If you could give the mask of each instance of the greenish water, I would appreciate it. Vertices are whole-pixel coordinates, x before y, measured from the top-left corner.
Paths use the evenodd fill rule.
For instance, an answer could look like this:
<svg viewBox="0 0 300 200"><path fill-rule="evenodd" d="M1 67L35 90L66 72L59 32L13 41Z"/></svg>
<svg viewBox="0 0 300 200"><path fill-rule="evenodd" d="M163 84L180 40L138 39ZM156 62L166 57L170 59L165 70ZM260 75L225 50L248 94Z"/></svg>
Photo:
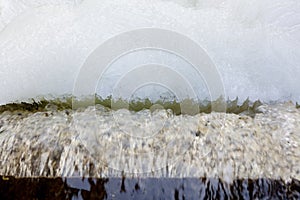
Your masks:
<svg viewBox="0 0 300 200"><path fill-rule="evenodd" d="M65 97L53 99L39 98L41 99L32 99L31 101L10 103L0 106L0 113L7 111L24 111L33 112L46 111L50 109L59 110L66 110L74 108L74 102L76 102L76 107L86 107L91 105L91 101L95 105L100 105L104 106L109 109L116 110L123 108L126 108L132 111L140 111L144 109L156 109L161 108L168 109L172 110L174 114L178 115L182 114L189 114L194 115L200 113L210 113L213 111L222 111L226 110L227 113L231 113L238 114L242 113L250 116L254 116L258 112L257 108L262 104L260 100L252 101L248 100L248 99L241 103L239 102L237 98L234 100L227 100L224 105L224 100L220 98L214 101L205 100L200 102L195 101L190 99L186 99L180 102L174 100L172 101L164 100L152 101L149 99L140 99L128 101L127 100L119 99L115 100L110 97L104 98L97 96L94 98L89 98L78 100L74 98L70 97ZM183 104L185 106L185 110L187 113L182 113L182 108ZM298 108L299 106L297 103L296 105Z"/></svg>

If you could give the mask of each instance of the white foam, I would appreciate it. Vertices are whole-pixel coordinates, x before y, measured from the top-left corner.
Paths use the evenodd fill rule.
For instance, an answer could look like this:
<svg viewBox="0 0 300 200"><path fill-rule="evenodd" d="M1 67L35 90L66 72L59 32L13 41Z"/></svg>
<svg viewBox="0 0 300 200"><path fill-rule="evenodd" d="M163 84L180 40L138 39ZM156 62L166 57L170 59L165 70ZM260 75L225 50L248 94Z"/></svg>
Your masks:
<svg viewBox="0 0 300 200"><path fill-rule="evenodd" d="M298 0L267 0L263 1L229 0L200 0L196 1L188 0L179 1L153 0L149 1L143 0L105 0L101 1L93 0L55 0L51 1L39 0L16 1L10 0L1 0L0 5L0 104L43 95L59 95L72 93L74 82L84 61L93 50L103 42L114 35L137 28L150 27L162 28L179 32L189 37L198 43L207 53L216 65L222 78L227 96L232 99L237 96L241 99L260 99L265 101L278 100L291 100L300 101L300 4ZM106 80L115 81L118 73L106 74Z"/></svg>

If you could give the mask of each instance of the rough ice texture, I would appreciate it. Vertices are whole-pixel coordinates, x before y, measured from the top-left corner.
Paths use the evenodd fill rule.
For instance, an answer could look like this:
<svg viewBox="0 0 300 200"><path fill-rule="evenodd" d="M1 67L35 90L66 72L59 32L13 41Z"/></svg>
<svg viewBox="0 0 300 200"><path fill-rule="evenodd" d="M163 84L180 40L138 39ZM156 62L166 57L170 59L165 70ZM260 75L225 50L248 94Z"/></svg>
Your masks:
<svg viewBox="0 0 300 200"><path fill-rule="evenodd" d="M231 99L237 96L242 100L248 97L253 100L260 99L264 101L277 100L300 100L299 76L300 72L300 5L298 0L256 0L252 1L228 0L155 0L151 1L141 0L105 0L101 1L93 0L73 1L69 0L59 1L30 0L26 1L2 0L0 4L0 103L4 104L12 101L50 94L55 95L68 94L72 93L73 85L81 66L90 53L99 45L109 38L122 32L145 27L152 27L168 29L184 34L198 43L207 53L214 62L219 71L223 81L226 93ZM105 74L104 79L109 83L117 81L116 73ZM97 91L100 95L102 91Z"/></svg>
<svg viewBox="0 0 300 200"><path fill-rule="evenodd" d="M220 113L200 114L193 116L184 115L174 116L168 111L162 110L151 113L147 110L134 113L124 110L110 111L100 106L92 107L76 111L68 110L58 111L50 107L48 111L33 113L27 112L5 112L0 115L0 167L0 175L25 176L69 176L108 177L124 175L138 177L204 177L221 178L227 182L240 178L269 178L276 179L281 178L287 182L291 178L300 179L300 110L290 103L285 104L263 105L259 107L260 112L253 118L243 115Z"/></svg>

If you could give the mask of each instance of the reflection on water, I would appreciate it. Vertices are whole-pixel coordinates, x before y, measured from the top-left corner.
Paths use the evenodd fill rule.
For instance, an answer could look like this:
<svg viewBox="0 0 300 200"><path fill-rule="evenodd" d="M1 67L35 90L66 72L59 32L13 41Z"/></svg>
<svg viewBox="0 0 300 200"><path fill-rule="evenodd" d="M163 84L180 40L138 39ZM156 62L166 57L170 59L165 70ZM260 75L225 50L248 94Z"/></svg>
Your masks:
<svg viewBox="0 0 300 200"><path fill-rule="evenodd" d="M258 179L254 180L248 179L242 179L236 180L231 184L227 184L219 179L195 178L144 178L140 179L136 178L101 178L103 179L90 178L25 178L5 177L1 176L0 183L0 199L300 199L300 181L295 179L287 183L281 180L269 179Z"/></svg>

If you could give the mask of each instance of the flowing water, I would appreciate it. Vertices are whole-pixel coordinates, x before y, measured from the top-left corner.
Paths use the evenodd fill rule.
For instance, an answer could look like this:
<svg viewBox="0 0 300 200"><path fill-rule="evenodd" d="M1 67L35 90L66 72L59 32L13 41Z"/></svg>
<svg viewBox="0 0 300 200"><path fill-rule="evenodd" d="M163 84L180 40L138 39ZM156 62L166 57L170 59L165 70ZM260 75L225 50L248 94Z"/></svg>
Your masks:
<svg viewBox="0 0 300 200"><path fill-rule="evenodd" d="M300 4L298 0L252 0L102 0L0 0L0 179L0 199L53 199L55 194L57 199L91 199L95 197L102 199L130 199L134 198L161 199L300 199L300 106L294 102L300 101ZM109 65L102 73L100 69L90 67L108 58L122 48L123 54L108 61ZM138 44L146 42L137 35L146 34L151 40L150 47L139 48ZM156 41L172 47L169 52L162 48L151 48ZM201 66L198 74L193 62L198 59ZM82 89L95 98L79 96ZM181 80L187 82L187 87L182 87ZM132 94L123 92L132 87ZM182 46L182 40L191 45ZM184 95L175 91L187 91ZM134 88L131 83L141 84ZM114 96L117 90L122 95ZM174 50L182 50L180 55ZM139 81L146 79L148 84ZM135 37L127 38L132 33Z"/></svg>
<svg viewBox="0 0 300 200"><path fill-rule="evenodd" d="M217 179L199 179L195 178L177 179L172 179L164 178L158 179L154 178L144 179L136 179L116 178L106 179L84 178L24 178L18 179L11 177L5 177L6 181L0 180L0 190L2 199L8 199L12 197L16 199L53 199L53 191L56 199L125 199L189 199L260 199L264 198L273 199L295 199L299 198L300 183L296 179L287 184L280 180L260 179L255 180L247 179L236 180L231 184L227 184ZM15 187L8 187L11 183Z"/></svg>
<svg viewBox="0 0 300 200"><path fill-rule="evenodd" d="M59 107L50 103L43 108L36 105L25 104L2 107L7 109L1 115L0 142L1 146L0 157L1 163L0 174L4 175L0 184L2 188L11 188L4 191L2 195L10 196L14 193L32 198L51 198L47 191L56 191L59 198L63 199L80 198L87 199L94 195L105 198L172 198L176 199L189 198L238 198L242 199L259 198L273 198L288 199L299 198L300 160L300 125L299 121L300 111L292 102L281 104L263 104L257 107L254 114L250 112L228 113L199 113L193 116L189 115L176 115L170 110L159 109L152 111L146 109L136 112L123 109L111 110L101 105L73 110ZM17 191L20 186L35 185L25 193Z"/></svg>
<svg viewBox="0 0 300 200"><path fill-rule="evenodd" d="M85 60L98 46L108 39L127 31L148 27L160 28L177 32L186 36L194 41L204 50L215 65L220 75L225 89L226 97L233 99L237 97L243 102L248 96L253 101L259 99L263 101L286 100L300 101L299 75L300 71L300 18L299 13L300 5L298 0L256 0L252 1L228 0L150 0L128 0L124 1L114 0L54 0L50 1L40 0L1 0L0 5L0 77L1 81L0 90L0 103L4 104L13 101L48 95L52 96L57 95L71 94L74 88L74 83ZM181 75L187 77L196 91L201 91L200 95L203 99L208 96L205 86L205 77L196 77L188 64L184 64L179 58L168 54L160 60L157 52L137 52L128 55L114 63L103 76L97 87L96 92L103 97L109 95L114 83L118 81L124 74L131 70L139 58L148 63L164 63L178 70ZM153 95L157 93L155 89L152 93L146 87L139 96ZM84 77L87 81L90 77Z"/></svg>

